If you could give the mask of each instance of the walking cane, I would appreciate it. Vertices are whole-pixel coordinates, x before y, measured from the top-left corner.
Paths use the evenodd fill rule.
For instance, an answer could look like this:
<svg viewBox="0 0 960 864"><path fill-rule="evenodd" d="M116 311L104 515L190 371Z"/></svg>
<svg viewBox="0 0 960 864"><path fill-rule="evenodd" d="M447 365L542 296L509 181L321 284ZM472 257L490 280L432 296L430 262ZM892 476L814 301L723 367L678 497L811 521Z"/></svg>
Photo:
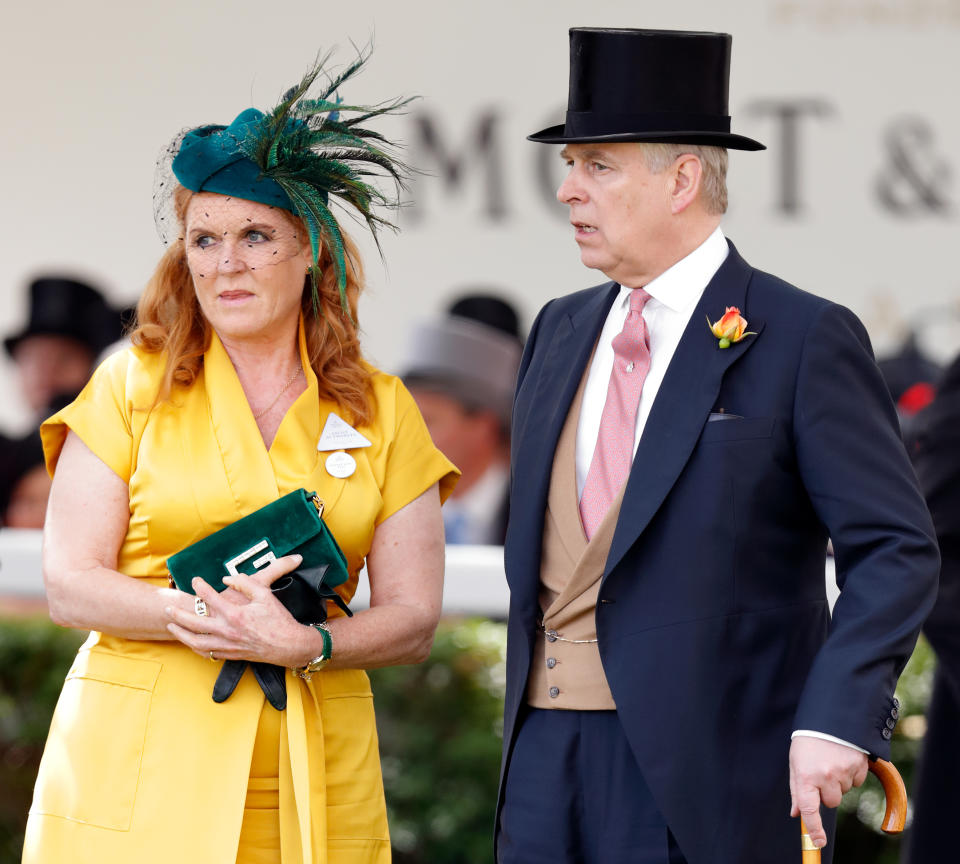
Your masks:
<svg viewBox="0 0 960 864"><path fill-rule="evenodd" d="M907 795L904 783L900 774L892 763L881 759L870 760L869 769L879 780L884 790L886 805L885 815L880 829L887 834L896 834L903 831L907 813ZM801 816L801 834L802 864L820 864L821 860L820 850L815 848Z"/></svg>

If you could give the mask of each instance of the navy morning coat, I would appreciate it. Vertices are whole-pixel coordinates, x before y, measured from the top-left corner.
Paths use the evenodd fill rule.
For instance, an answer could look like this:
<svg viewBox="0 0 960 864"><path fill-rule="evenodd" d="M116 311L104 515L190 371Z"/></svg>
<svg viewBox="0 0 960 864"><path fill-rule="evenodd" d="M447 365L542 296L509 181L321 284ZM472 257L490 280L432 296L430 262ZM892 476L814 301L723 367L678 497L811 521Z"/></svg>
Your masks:
<svg viewBox="0 0 960 864"><path fill-rule="evenodd" d="M705 290L688 324L657 395L632 466L596 606L597 635L604 669L629 741L661 812L690 864L767 864L800 859L798 821L789 818L788 754L792 729L826 732L886 758L897 713L894 689L936 595L939 558L930 517L900 439L898 421L864 329L852 312L750 267L731 244L729 255ZM618 287L609 283L548 302L534 323L521 364L513 417L510 519L504 551L510 593L503 759L499 811L537 632L541 538L554 451L564 420ZM731 306L739 307L754 334L723 350L707 326ZM823 575L828 537L833 542L840 595L831 620Z"/></svg>

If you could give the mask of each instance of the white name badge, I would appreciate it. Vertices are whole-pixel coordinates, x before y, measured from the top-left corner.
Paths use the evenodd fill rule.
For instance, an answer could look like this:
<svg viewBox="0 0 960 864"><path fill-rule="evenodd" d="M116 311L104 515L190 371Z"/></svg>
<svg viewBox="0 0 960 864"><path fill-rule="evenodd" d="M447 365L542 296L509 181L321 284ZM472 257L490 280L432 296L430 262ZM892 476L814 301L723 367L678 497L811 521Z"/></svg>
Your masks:
<svg viewBox="0 0 960 864"><path fill-rule="evenodd" d="M343 452L334 452L328 456L325 462L326 469L331 476L342 479L351 476L356 470L356 461L350 454Z"/></svg>
<svg viewBox="0 0 960 864"><path fill-rule="evenodd" d="M317 445L318 451L344 450L348 449L372 446L372 442L352 427L336 414L331 412L328 416Z"/></svg>

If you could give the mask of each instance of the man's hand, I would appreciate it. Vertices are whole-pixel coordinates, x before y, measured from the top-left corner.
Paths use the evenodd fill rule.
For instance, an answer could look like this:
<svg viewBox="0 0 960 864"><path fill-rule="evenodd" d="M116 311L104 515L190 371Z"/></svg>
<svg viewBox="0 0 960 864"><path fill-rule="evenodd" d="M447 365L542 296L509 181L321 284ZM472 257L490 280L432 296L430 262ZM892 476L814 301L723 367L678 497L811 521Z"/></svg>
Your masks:
<svg viewBox="0 0 960 864"><path fill-rule="evenodd" d="M868 760L866 755L850 747L822 739L799 735L792 739L789 756L791 802L791 817L801 816L815 846L822 849L826 844L826 834L822 826L819 810L820 803L832 808L838 807L844 793L863 783L868 772Z"/></svg>

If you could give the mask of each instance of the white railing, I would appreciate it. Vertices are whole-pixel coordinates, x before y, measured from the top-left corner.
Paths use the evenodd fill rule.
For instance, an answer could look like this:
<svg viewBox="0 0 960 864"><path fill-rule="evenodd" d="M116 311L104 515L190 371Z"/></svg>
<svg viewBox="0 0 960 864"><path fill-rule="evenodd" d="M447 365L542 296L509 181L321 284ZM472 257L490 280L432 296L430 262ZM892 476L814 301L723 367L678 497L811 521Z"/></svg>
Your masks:
<svg viewBox="0 0 960 864"><path fill-rule="evenodd" d="M445 614L464 614L500 618L506 618L509 596L504 575L503 548L494 546L451 546L446 548L446 570L443 605ZM45 596L41 571L41 532L0 528L0 596L18 600L40 600ZM354 609L366 608L369 603L369 586L364 572L351 605ZM833 558L828 556L826 576L828 598L832 607L838 593L835 583Z"/></svg>
<svg viewBox="0 0 960 864"><path fill-rule="evenodd" d="M508 593L504 576L502 547L492 546L448 546L446 554L446 575L444 589L444 611L449 614L468 614L499 618L506 617L508 605ZM41 569L41 532L0 528L0 596L16 600L41 600L45 595ZM366 608L369 603L369 586L364 572L351 606L355 608Z"/></svg>
<svg viewBox="0 0 960 864"><path fill-rule="evenodd" d="M41 539L42 535L40 531L3 528L0 531L0 596L28 599L42 598L45 594L41 570Z"/></svg>

